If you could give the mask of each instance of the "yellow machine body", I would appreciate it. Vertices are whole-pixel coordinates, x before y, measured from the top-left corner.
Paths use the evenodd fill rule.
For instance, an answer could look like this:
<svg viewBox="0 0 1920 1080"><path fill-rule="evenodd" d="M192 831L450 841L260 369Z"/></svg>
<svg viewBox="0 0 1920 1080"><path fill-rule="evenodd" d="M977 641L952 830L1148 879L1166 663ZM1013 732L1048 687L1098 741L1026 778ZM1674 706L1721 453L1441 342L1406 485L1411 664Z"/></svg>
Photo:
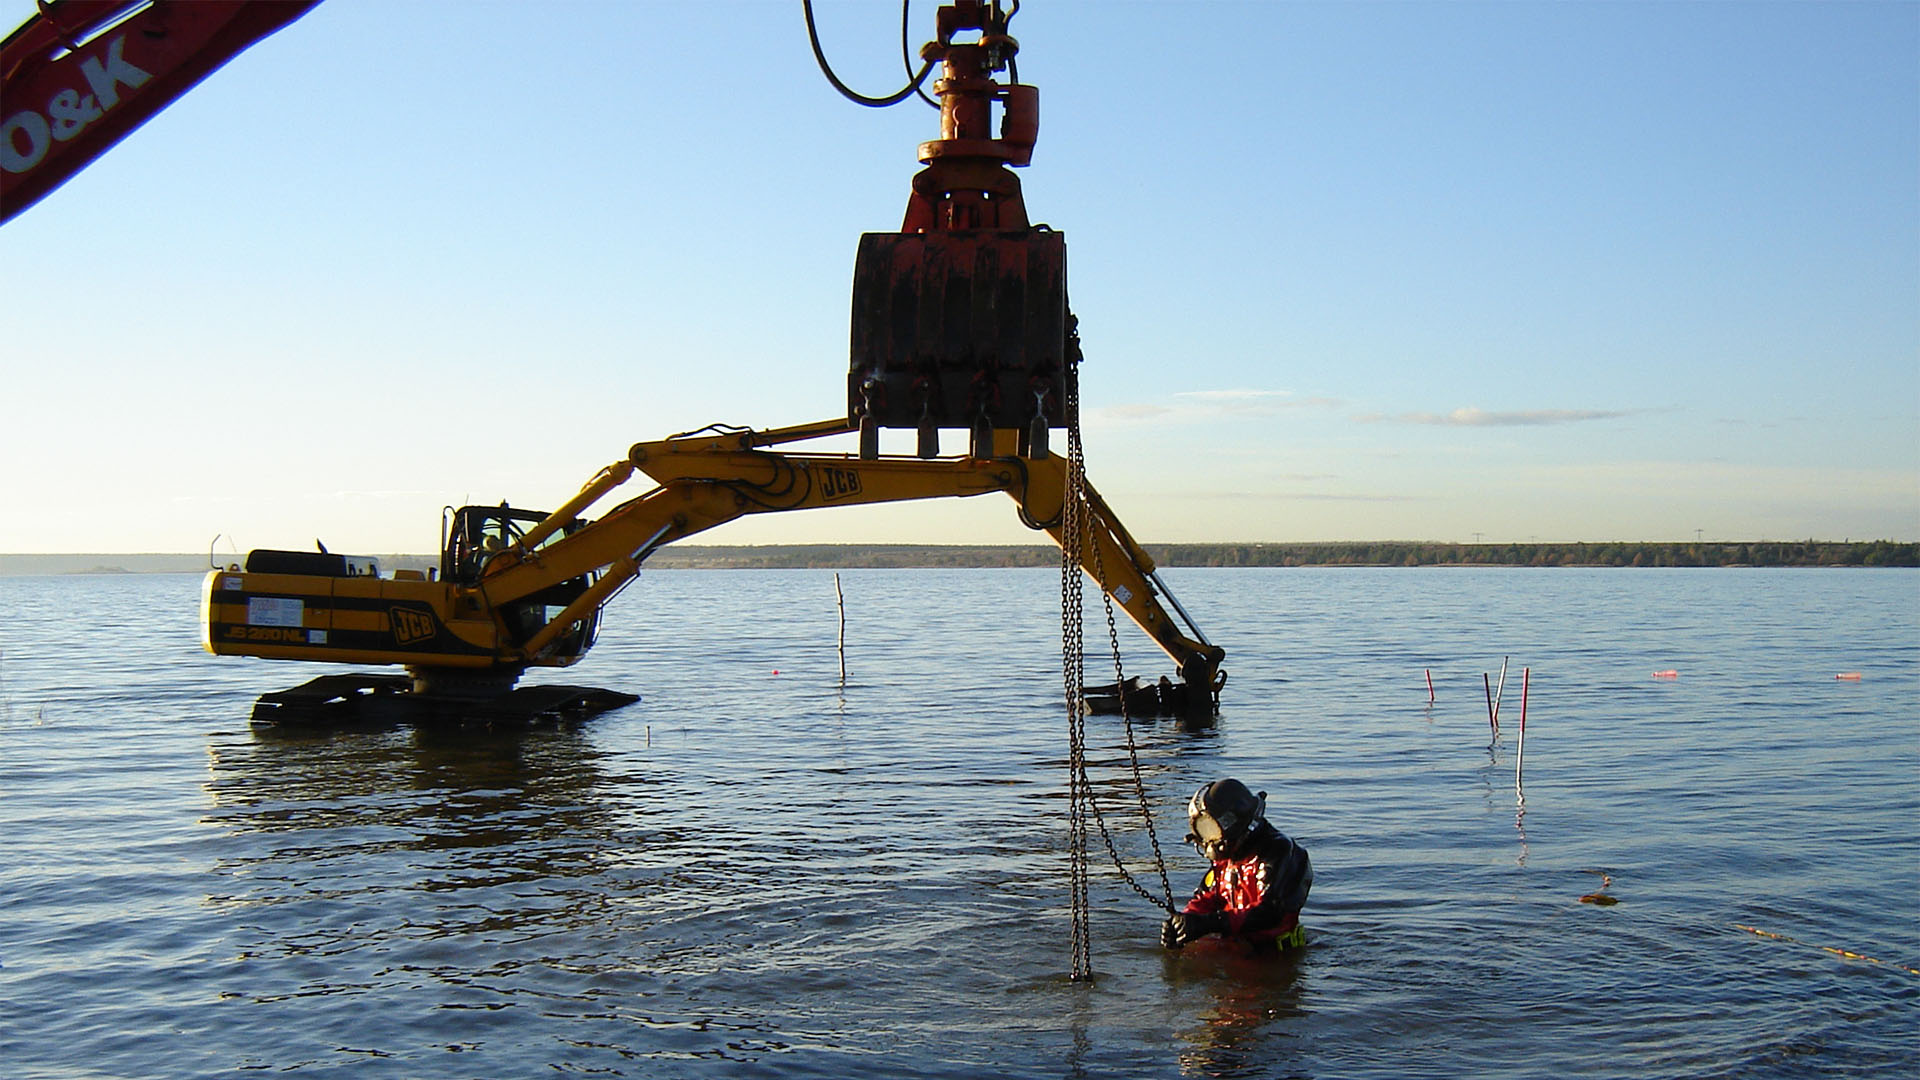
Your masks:
<svg viewBox="0 0 1920 1080"><path fill-rule="evenodd" d="M471 506L459 512L435 573L383 572L369 560L331 554L255 551L244 568L215 569L205 580L202 641L213 654L356 664L402 664L420 680L450 684L467 676L508 686L528 666L571 666L591 648L600 612L656 548L750 514L1001 493L1014 499L1025 522L1060 541L1069 488L1066 457L1018 457L1019 430L996 430L992 455L934 458L786 453L774 446L855 431L849 421L835 420L772 431L712 430L636 445L552 514ZM1163 605L1153 562L1090 485L1082 485L1082 515L1088 525L1081 566L1172 659L1195 689L1217 689L1222 650L1181 629ZM657 484L593 521L584 512L639 471Z"/></svg>
<svg viewBox="0 0 1920 1080"><path fill-rule="evenodd" d="M203 645L214 654L361 664L426 664L435 666L485 668L495 666L500 643L499 630L491 614L474 602L462 606L457 587L440 581L409 580L372 574L350 577L308 574L256 573L235 569L208 573L203 590L202 619Z"/></svg>

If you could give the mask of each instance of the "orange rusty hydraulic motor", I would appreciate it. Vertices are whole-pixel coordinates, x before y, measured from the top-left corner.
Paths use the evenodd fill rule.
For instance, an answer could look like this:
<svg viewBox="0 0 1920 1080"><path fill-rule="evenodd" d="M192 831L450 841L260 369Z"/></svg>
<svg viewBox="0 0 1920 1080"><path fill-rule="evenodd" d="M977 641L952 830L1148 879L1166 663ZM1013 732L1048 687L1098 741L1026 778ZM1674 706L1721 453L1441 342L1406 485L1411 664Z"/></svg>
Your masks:
<svg viewBox="0 0 1920 1080"><path fill-rule="evenodd" d="M922 59L943 64L934 88L941 101L941 138L920 144L918 154L925 167L915 177L901 232L863 234L858 249L852 299L849 419L860 427L861 457L876 457L879 427L916 429L920 457L937 456L939 428L969 429L973 456L991 456L994 430L1016 429L1022 454L1045 457L1048 428L1066 426L1067 382L1071 351L1063 234L1029 224L1018 178L1008 167L1028 165L1038 129L1038 94L1032 85L995 82L993 73L1006 69L1018 49L997 3L958 0L938 10L938 39L922 48ZM1002 134L993 138L991 123L996 102L1002 113ZM979 30L973 42L955 43L956 32Z"/></svg>

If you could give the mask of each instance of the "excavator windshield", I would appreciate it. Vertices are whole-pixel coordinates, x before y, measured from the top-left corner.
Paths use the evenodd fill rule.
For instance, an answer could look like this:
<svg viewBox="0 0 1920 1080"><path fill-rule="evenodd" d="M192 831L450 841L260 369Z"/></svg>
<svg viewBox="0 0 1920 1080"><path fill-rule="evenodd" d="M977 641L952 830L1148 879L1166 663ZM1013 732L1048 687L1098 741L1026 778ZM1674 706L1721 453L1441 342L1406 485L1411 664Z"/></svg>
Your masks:
<svg viewBox="0 0 1920 1080"><path fill-rule="evenodd" d="M533 527L550 516L545 512L512 508L504 502L497 506L466 506L452 512L450 525L445 532L441 564L441 578L458 585L478 586L490 558L519 544ZM501 606L499 613L510 638L517 642L525 641L555 618L592 585L598 574L591 572L553 584L519 601ZM555 641L549 653L556 658L577 658L590 649L596 636L600 611L596 610L572 626ZM536 551L587 526L586 519L576 519L532 547Z"/></svg>
<svg viewBox="0 0 1920 1080"><path fill-rule="evenodd" d="M451 528L444 528L441 574L445 580L467 585L477 584L489 556L517 544L533 527L548 516L545 512L511 508L504 502L496 506L466 506L452 512ZM576 520L548 540L577 531L585 522Z"/></svg>

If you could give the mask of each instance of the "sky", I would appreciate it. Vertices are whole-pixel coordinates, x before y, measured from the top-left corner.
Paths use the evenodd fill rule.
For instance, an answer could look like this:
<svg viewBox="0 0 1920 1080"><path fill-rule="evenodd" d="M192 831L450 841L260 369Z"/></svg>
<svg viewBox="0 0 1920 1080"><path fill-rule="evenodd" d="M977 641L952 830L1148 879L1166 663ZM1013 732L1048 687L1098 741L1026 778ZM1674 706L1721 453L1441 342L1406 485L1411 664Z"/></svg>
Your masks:
<svg viewBox="0 0 1920 1080"><path fill-rule="evenodd" d="M1144 542L1920 539L1920 3L1143 3L1028 0L1013 21L1022 79L1040 87L1041 138L1022 179L1031 216L1064 232L1085 358L1081 380L1088 476ZM556 505L633 443L719 423L773 428L843 415L850 279L859 234L899 229L918 142L937 135L937 114L918 102L867 110L839 98L816 69L797 3L330 1L234 61L0 232L0 552L136 552L307 546L382 553L434 550L444 504ZM1005 499L988 498L757 516L701 536L702 543L1034 543ZM897 4L820 0L822 41L842 79L872 95L902 84ZM934 5L912 4L914 43L930 37ZM31 0L0 0L9 27L32 16Z"/></svg>

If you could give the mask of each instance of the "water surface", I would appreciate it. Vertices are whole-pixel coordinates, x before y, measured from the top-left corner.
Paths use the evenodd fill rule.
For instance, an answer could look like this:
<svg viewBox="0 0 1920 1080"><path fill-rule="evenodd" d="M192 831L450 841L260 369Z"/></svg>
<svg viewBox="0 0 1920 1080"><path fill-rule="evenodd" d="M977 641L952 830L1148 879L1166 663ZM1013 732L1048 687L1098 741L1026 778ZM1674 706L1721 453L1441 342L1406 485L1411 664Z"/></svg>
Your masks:
<svg viewBox="0 0 1920 1080"><path fill-rule="evenodd" d="M617 603L588 662L555 678L635 690L642 703L573 728L496 734L404 728L294 736L249 729L251 699L322 672L304 665L207 657L197 647L195 576L0 578L0 1056L10 1077L214 1077L255 1070L341 1076L895 1076L1913 1076L1920 1024L1920 743L1920 574L1905 570L1309 569L1167 570L1233 672L1216 728L1138 725L1144 780L1176 891L1190 890L1202 867L1179 841L1186 795L1223 774L1267 791L1272 818L1313 852L1308 950L1273 963L1218 949L1160 950L1156 912L1102 866L1093 876L1094 983L1070 983L1057 575L1038 570L845 572L849 681L841 688L831 572L655 571ZM1092 718L1088 733L1107 820L1131 869L1158 888L1116 718ZM1481 682L1511 656L1501 739L1491 745ZM1524 805L1514 797L1521 667L1530 668ZM1126 627L1127 670L1157 676L1167 664ZM1095 603L1088 672L1110 666ZM1607 876L1616 906L1581 904Z"/></svg>

